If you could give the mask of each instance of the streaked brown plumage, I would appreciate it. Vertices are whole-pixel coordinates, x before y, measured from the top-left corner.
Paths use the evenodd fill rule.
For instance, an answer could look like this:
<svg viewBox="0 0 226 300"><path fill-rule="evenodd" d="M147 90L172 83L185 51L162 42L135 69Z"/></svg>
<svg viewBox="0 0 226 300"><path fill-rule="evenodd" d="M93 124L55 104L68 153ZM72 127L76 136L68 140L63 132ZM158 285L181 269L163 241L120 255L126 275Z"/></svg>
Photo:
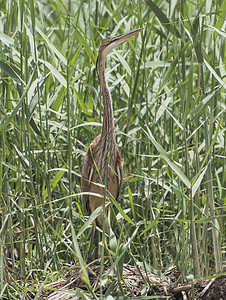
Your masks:
<svg viewBox="0 0 226 300"><path fill-rule="evenodd" d="M104 39L101 43L99 50L98 61L100 82L102 91L104 108L102 132L90 145L85 155L82 170L82 191L104 195L104 187L96 184L100 184L104 185L106 181L107 185L106 187L109 193L117 200L121 189L123 178L123 163L120 149L116 142L114 120L112 101L110 91L105 78L105 62L107 54L114 48L130 37L144 29L138 29L125 34ZM98 207L103 204L103 197L85 194L83 197L86 203L86 205L90 214ZM99 227L102 227L103 223L103 212L96 218L96 222ZM88 260L89 262L91 259L91 250L93 239L95 224L94 224ZM105 175L107 175L107 179L105 182ZM108 200L111 197L107 196Z"/></svg>

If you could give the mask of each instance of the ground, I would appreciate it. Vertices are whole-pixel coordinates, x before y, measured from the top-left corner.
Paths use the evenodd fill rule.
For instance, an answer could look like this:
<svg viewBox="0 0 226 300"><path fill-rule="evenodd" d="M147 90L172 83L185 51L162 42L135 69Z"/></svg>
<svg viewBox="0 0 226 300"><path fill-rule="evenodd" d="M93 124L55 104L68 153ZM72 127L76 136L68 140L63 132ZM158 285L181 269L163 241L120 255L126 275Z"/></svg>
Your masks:
<svg viewBox="0 0 226 300"><path fill-rule="evenodd" d="M165 279L161 278L160 276L154 275L140 267L136 267L126 264L123 268L123 279L119 281L120 276L117 276L115 270L110 270L105 264L103 274L109 272L108 279L102 286L102 291L103 295L115 295L115 300L117 295L124 295L126 298L143 296L142 299L148 296L157 297L151 299L169 299L182 300L187 299L226 300L226 274L207 280L196 280L192 283L180 283L180 276L179 276L173 272L168 274ZM76 297L74 292L78 290L82 293L90 293L86 285L81 278L81 272L78 267L74 267L69 273L70 275L66 278L62 278L58 281L46 285L40 298L39 299L53 300L60 299L66 300L67 299L80 299L77 293ZM89 267L89 278L92 289L98 298L100 295L99 281L100 265L98 262L92 262Z"/></svg>

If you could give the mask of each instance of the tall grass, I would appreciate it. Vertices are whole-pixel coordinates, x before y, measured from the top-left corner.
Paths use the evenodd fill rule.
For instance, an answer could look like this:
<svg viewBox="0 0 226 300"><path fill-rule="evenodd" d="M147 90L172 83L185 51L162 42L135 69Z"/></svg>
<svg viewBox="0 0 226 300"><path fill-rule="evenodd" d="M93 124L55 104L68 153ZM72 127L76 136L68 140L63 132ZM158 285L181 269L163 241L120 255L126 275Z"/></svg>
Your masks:
<svg viewBox="0 0 226 300"><path fill-rule="evenodd" d="M208 276L224 271L226 261L225 226L226 187L225 90L226 86L225 75L225 31L226 1L130 1L25 1L6 1L1 1L0 34L1 101L0 142L0 182L1 220L0 239L1 297L12 299L25 296L31 299L38 298L45 284L63 276L65 268L76 263L83 267L86 261L92 218L88 218L82 202L80 183L82 160L89 143L100 133L103 109L99 80L95 65L99 45L102 38L144 27L143 33L123 44L109 55L107 62L107 78L112 94L118 143L122 151L125 171L124 183L119 203L114 209L112 231L109 237L104 238L106 252L110 259L111 269L118 265L120 283L120 267L122 262L140 265L157 273L166 272L174 268L180 272L184 281L189 274L196 278ZM83 268L83 278L94 298L87 271Z"/></svg>

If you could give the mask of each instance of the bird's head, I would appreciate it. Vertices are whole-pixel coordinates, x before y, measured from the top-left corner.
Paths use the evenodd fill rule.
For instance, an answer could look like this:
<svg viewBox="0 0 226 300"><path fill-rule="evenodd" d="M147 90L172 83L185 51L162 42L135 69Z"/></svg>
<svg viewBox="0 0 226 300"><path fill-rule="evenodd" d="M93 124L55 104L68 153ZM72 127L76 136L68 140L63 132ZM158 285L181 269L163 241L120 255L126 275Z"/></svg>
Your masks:
<svg viewBox="0 0 226 300"><path fill-rule="evenodd" d="M99 48L98 62L100 58L105 59L108 53L113 49L125 41L129 38L143 30L145 28L140 28L142 29L137 29L120 35L106 38L103 40L102 41Z"/></svg>

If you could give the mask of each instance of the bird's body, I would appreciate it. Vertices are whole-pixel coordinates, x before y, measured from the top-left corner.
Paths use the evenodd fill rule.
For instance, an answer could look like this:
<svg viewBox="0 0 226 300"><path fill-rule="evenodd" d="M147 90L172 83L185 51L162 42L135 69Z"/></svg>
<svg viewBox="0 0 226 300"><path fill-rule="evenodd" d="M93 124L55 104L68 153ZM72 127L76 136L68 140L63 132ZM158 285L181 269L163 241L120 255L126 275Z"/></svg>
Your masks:
<svg viewBox="0 0 226 300"><path fill-rule="evenodd" d="M86 153L84 160L82 174L82 186L83 192L88 192L97 194L104 195L104 186L106 173L107 171L107 189L110 194L117 200L122 185L123 173L123 163L121 153L119 148L116 142L111 143L106 137L99 135L91 144ZM85 199L87 208L90 214L98 207L103 204L103 197L99 197L95 195L85 195L84 198ZM97 217L96 222L99 227L102 227L103 221L103 212Z"/></svg>
<svg viewBox="0 0 226 300"><path fill-rule="evenodd" d="M115 47L123 42L128 38L144 29L138 29L125 34L104 39L101 43L99 50L98 61L100 82L102 91L104 108L102 132L90 145L85 155L82 170L82 191L85 192L83 197L86 203L86 206L90 214L98 207L102 205L104 200L103 196L106 188L107 192L107 199L111 200L112 195L116 201L117 200L121 189L123 178L123 162L120 149L116 142L114 120L113 109L111 95L105 76L105 63L107 54ZM96 222L99 227L102 227L103 223L103 212L96 218ZM93 231L90 249L91 249L95 226L93 226ZM90 251L88 261L90 261L91 251ZM98 195L93 195L94 193Z"/></svg>

